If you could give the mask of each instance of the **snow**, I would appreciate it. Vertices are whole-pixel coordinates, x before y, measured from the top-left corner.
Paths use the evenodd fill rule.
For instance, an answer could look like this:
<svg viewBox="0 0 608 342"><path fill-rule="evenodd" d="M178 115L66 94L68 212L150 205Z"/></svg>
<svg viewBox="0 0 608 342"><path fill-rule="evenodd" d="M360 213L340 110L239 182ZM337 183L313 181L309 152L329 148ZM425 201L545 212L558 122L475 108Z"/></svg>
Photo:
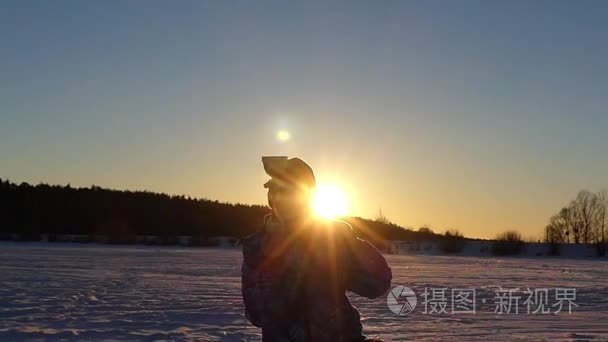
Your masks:
<svg viewBox="0 0 608 342"><path fill-rule="evenodd" d="M390 250L395 254L406 255L448 255L441 250L439 241L428 240L419 242L413 241L392 241ZM568 258L602 258L597 256L597 250L595 245L591 244L564 244L558 245L559 257ZM450 255L482 257L493 257L492 250L494 242L489 240L467 240L464 244L462 251ZM552 245L548 243L528 243L523 244L522 251L515 256L524 257L542 257L551 256ZM602 257L608 260L608 255Z"/></svg>
<svg viewBox="0 0 608 342"><path fill-rule="evenodd" d="M236 249L91 245L83 244L2 242L0 246L0 340L153 340L190 340L223 341L261 340L260 330L246 321L240 293L240 251ZM393 286L402 285L411 287L418 294L418 305L412 313L400 317L388 310L385 297L372 300L351 296L353 303L361 310L365 334L388 341L453 339L458 340L521 340L608 341L608 263L599 259L528 258L456 257L429 255L386 255L394 274ZM494 292L499 286L506 288L544 288L567 287L576 288L576 306L569 315L566 309L559 314L525 314L525 307L520 305L518 314L494 314ZM423 314L421 293L427 288L476 288L477 308L475 314ZM483 298L489 301L485 304L480 303Z"/></svg>

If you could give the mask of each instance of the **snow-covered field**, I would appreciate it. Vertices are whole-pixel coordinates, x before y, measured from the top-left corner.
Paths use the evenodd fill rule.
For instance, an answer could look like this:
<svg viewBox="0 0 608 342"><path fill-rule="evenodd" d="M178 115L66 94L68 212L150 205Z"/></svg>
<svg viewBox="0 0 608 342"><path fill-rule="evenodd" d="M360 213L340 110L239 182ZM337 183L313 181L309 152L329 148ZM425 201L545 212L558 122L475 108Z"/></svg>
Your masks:
<svg viewBox="0 0 608 342"><path fill-rule="evenodd" d="M162 248L129 246L123 247L69 244L17 243L0 243L0 341L25 340L189 340L218 341L260 340L260 330L246 322L240 294L240 251L231 249ZM608 341L608 262L596 259L578 260L539 258L491 258L388 255L394 275L393 285L408 285L418 294L418 305L413 312L403 316L393 314L387 307L386 298L371 300L352 297L354 304L361 310L366 335L386 340L535 340ZM511 313L495 314L498 286L505 288L534 289L549 288L548 306L552 312L556 310L554 288L576 288L576 306L569 315L565 304L561 313L527 314L524 300L528 297L522 292L514 292L513 296L521 296L516 315L512 306ZM476 313L451 313L451 289L466 288L476 290ZM446 288L448 314L425 314L422 294L426 287L428 291Z"/></svg>

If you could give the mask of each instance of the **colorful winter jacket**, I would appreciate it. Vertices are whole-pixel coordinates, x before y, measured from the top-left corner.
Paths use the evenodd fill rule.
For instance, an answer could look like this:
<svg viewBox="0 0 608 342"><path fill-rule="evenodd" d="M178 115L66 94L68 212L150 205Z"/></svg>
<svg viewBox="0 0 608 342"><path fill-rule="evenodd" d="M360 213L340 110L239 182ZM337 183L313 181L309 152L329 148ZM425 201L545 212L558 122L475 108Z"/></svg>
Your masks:
<svg viewBox="0 0 608 342"><path fill-rule="evenodd" d="M282 227L270 219L261 230L243 239L242 291L247 317L254 325L262 328L263 341L291 341L340 342L364 340L359 313L350 303L345 292L350 291L368 298L378 298L390 288L392 273L381 253L368 242L357 238L350 226L344 222L314 222L301 227Z"/></svg>

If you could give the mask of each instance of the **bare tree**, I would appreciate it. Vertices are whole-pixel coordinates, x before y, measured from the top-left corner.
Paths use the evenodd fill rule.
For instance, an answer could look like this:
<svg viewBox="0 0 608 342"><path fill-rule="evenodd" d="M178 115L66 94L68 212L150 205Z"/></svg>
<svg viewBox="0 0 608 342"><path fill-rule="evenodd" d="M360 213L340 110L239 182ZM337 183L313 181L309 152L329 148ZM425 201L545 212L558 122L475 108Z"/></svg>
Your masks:
<svg viewBox="0 0 608 342"><path fill-rule="evenodd" d="M561 228L566 238L566 242L570 243L570 236L572 236L573 242L578 244L580 241L580 225L577 218L576 211L571 204L569 207L565 207L561 209L558 215L554 216L556 225Z"/></svg>
<svg viewBox="0 0 608 342"><path fill-rule="evenodd" d="M565 243L569 242L569 238L568 227L561 215L558 214L551 217L550 222L545 229L545 242L552 243Z"/></svg>
<svg viewBox="0 0 608 342"><path fill-rule="evenodd" d="M389 224L393 223L382 213L381 207L378 212L378 214L376 218L375 217L375 221L384 224Z"/></svg>
<svg viewBox="0 0 608 342"><path fill-rule="evenodd" d="M499 241L514 242L523 242L521 235L518 231L513 230L509 230L504 232L497 235L495 239L495 240Z"/></svg>
<svg viewBox="0 0 608 342"><path fill-rule="evenodd" d="M605 189L597 193L597 195L600 208L598 215L598 227L599 231L597 235L598 235L598 239L602 244L606 245L606 222L608 211L608 193Z"/></svg>
<svg viewBox="0 0 608 342"><path fill-rule="evenodd" d="M555 215L550 218L549 223L545 229L545 241L555 243L570 242L570 236L573 243L605 243L605 238L606 222L608 214L608 196L605 191L597 194L584 190L578 193L576 197L568 206L563 208Z"/></svg>
<svg viewBox="0 0 608 342"><path fill-rule="evenodd" d="M594 235L598 217L600 210L599 200L597 195L588 191L584 190L579 192L576 198L571 205L575 211L576 216L579 227L581 239L583 243L589 243L594 241Z"/></svg>

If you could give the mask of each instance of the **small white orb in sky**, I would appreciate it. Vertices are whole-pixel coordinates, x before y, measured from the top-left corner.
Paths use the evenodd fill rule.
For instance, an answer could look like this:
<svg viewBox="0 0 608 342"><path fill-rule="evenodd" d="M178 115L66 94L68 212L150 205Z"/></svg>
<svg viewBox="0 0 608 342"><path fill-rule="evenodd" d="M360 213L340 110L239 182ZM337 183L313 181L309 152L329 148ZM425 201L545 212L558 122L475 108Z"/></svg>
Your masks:
<svg viewBox="0 0 608 342"><path fill-rule="evenodd" d="M290 138L290 133L287 131L285 130L281 130L277 132L277 139L280 141L288 141Z"/></svg>

